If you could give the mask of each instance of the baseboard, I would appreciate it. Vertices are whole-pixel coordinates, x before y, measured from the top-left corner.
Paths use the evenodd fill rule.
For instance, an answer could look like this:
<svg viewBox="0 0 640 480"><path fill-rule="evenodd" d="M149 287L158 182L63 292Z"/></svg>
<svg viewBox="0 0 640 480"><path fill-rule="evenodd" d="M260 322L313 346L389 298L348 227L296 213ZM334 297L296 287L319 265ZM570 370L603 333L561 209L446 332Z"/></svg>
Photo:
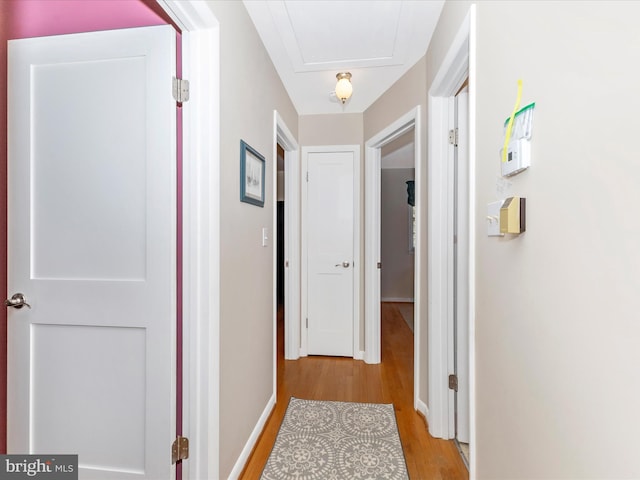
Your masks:
<svg viewBox="0 0 640 480"><path fill-rule="evenodd" d="M363 360L364 358L364 351L356 351L353 356L354 360Z"/></svg>
<svg viewBox="0 0 640 480"><path fill-rule="evenodd" d="M418 399L416 407L418 412L423 415L426 421L429 422L429 411L428 407L422 400Z"/></svg>
<svg viewBox="0 0 640 480"><path fill-rule="evenodd" d="M414 303L414 298L410 298L392 297L381 297L381 302L389 302L410 303Z"/></svg>
<svg viewBox="0 0 640 480"><path fill-rule="evenodd" d="M274 393L269 400L262 414L252 432L228 478L231 480L237 480L242 472L250 455L266 424L276 403L276 397Z"/></svg>

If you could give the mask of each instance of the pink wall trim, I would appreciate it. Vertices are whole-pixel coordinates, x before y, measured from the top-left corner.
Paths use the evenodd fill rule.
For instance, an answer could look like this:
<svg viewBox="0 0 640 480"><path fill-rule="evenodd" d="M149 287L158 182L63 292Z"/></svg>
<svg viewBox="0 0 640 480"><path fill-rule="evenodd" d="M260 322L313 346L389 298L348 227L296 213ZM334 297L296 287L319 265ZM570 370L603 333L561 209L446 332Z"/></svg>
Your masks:
<svg viewBox="0 0 640 480"><path fill-rule="evenodd" d="M169 24L173 25L177 32L177 73L181 75L181 37L178 27L154 0L0 0L0 190L0 290L6 293L7 259L7 206L6 202L7 184L7 127L6 123L7 107L6 101L7 93L7 40L14 39L158 25ZM0 453L6 453L6 395L7 389L6 366L6 351L7 341L6 334L7 318L5 309L0 309ZM180 228L182 221L181 184L178 183L178 284L180 293L182 282L182 257L182 233ZM178 180L182 175L182 128L181 110L178 108ZM179 338L181 338L182 322L182 296L178 295L178 320ZM178 432L181 433L181 411L182 399L178 397ZM181 363L182 347L179 342L178 349L179 366ZM177 479L181 479L181 468L178 468ZM180 373L177 384L181 385L182 377Z"/></svg>
<svg viewBox="0 0 640 480"><path fill-rule="evenodd" d="M147 2L136 0L93 0L89 1L67 0L2 0L12 4L9 29L9 38L24 38L84 32L166 24L172 22L165 20L154 7L155 2Z"/></svg>

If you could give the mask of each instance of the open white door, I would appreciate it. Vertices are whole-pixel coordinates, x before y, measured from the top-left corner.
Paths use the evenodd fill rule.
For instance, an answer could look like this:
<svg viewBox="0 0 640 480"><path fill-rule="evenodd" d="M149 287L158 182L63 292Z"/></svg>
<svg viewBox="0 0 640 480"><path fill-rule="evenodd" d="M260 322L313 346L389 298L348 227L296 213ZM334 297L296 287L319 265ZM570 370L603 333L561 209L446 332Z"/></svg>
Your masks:
<svg viewBox="0 0 640 480"><path fill-rule="evenodd" d="M169 479L172 474L170 447L175 431L176 178L175 103L171 94L171 80L175 70L175 31L169 26L143 28L11 41L9 45L9 195L9 294L23 293L31 308L10 308L8 326L8 447L9 453L79 454L80 478L121 479Z"/></svg>
<svg viewBox="0 0 640 480"><path fill-rule="evenodd" d="M455 247L455 279L456 283L454 299L455 303L455 374L457 378L457 390L455 394L455 423L456 437L459 442L466 443L470 441L469 429L470 425L469 418L469 271L469 149L468 141L469 129L468 87L456 95L456 119L457 139L455 159L456 165L455 193L456 227L454 247Z"/></svg>
<svg viewBox="0 0 640 480"><path fill-rule="evenodd" d="M306 263L306 291L308 327L307 332L308 354L317 355L354 356L354 334L356 297L354 288L356 272L354 264L356 257L355 251L357 190L355 186L358 178L356 174L359 152L358 147L310 147L303 149L307 168L306 195L306 207L303 211L306 252L303 259Z"/></svg>

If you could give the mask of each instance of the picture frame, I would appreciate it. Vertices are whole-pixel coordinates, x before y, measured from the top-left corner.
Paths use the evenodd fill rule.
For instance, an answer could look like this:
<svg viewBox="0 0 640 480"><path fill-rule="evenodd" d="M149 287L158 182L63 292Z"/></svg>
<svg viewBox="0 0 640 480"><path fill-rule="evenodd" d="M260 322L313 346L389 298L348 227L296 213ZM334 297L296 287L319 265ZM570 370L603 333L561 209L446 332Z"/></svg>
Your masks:
<svg viewBox="0 0 640 480"><path fill-rule="evenodd" d="M261 207L264 207L265 197L265 178L266 162L264 157L260 153L242 140L240 142L240 201Z"/></svg>

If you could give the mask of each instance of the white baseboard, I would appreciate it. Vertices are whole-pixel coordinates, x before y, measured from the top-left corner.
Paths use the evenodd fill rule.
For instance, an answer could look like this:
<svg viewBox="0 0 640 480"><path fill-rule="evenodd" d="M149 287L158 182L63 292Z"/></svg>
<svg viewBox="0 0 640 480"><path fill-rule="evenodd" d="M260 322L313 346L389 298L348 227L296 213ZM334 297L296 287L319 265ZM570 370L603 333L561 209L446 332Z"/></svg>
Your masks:
<svg viewBox="0 0 640 480"><path fill-rule="evenodd" d="M410 298L392 297L381 297L381 302L393 302L410 303L414 303L414 298Z"/></svg>
<svg viewBox="0 0 640 480"><path fill-rule="evenodd" d="M276 403L276 397L274 393L269 400L262 414L252 432L232 470L228 478L231 480L237 480L242 472L249 457Z"/></svg>
<svg viewBox="0 0 640 480"><path fill-rule="evenodd" d="M420 412L426 419L428 423L429 421L429 411L428 407L422 400L418 399L416 407L418 412Z"/></svg>
<svg viewBox="0 0 640 480"><path fill-rule="evenodd" d="M364 351L356 351L353 356L354 360L363 360L364 358Z"/></svg>

